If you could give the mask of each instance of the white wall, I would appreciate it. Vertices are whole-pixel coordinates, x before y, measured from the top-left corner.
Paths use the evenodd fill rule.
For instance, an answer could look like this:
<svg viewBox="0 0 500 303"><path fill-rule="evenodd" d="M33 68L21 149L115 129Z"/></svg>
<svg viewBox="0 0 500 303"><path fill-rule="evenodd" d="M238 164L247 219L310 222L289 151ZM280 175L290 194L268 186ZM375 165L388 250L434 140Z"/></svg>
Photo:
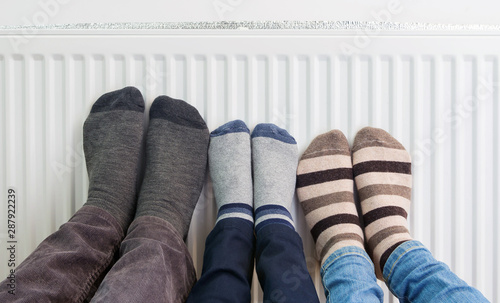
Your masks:
<svg viewBox="0 0 500 303"><path fill-rule="evenodd" d="M500 24L498 13L500 9L500 1L484 0L471 1L467 0L452 1L448 0L423 0L419 1L399 0L344 0L330 1L310 0L306 1L296 0L204 0L200 1L186 0L166 0L162 1L150 0L132 1L128 0L116 1L90 0L32 0L14 1L0 0L0 25L18 25L36 22L37 18L39 23L119 22L178 21L258 20L348 20L375 21L373 13L379 11L393 1L401 1L404 10L389 21L407 22ZM50 18L45 18L38 12L43 12L44 8L50 13L44 15Z"/></svg>

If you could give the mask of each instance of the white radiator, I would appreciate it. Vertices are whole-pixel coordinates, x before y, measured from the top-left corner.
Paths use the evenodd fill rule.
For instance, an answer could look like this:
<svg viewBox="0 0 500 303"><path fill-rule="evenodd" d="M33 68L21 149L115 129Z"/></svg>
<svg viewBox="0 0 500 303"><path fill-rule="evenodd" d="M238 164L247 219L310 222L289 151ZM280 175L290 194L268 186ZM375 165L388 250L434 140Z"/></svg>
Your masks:
<svg viewBox="0 0 500 303"><path fill-rule="evenodd" d="M341 129L352 143L356 131L367 125L384 128L404 144L413 156L414 187L410 223L412 235L430 248L436 258L447 263L457 275L480 290L491 302L500 302L500 206L500 121L499 86L500 34L496 32L438 31L382 31L368 37L357 31L313 30L67 30L53 29L26 34L23 30L0 30L0 199L0 277L7 277L7 189L14 188L17 193L17 258L18 264L46 237L64 223L86 202L88 182L82 147L82 126L92 104L101 94L129 85L139 87L149 106L156 96L163 94L188 101L200 111L211 130L232 119L243 119L251 128L260 122L272 122L287 129L296 139L301 153L316 135L335 128ZM216 211L211 186L207 182L195 211L187 243L199 275L201 271L205 239L215 223ZM320 296L324 300L318 264L314 258L314 245L299 206L296 202L293 214L304 243L308 266ZM253 293L254 302L262 302L262 294L255 275ZM397 302L389 293L385 287L386 302Z"/></svg>

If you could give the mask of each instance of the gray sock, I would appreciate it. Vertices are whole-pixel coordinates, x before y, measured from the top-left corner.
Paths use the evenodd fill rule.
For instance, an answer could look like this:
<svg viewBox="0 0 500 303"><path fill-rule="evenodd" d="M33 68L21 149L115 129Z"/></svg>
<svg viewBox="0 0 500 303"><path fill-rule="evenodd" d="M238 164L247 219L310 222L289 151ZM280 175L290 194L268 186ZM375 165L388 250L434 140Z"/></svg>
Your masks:
<svg viewBox="0 0 500 303"><path fill-rule="evenodd" d="M137 175L143 132L144 101L140 91L132 87L128 87L102 95L95 103L83 127L84 150L89 178L89 193L86 205L96 206L105 210L115 217L120 225L125 231L133 218L135 210L137 195L136 187Z"/></svg>
<svg viewBox="0 0 500 303"><path fill-rule="evenodd" d="M181 100L177 100L166 96L159 96L153 103L150 109L150 123L148 129L146 147L146 170L139 196L136 217L143 216L155 216L163 219L172 224L184 239L187 235L193 211L200 195L205 178L207 163L207 155L209 140L209 132L203 119L194 107Z"/></svg>
<svg viewBox="0 0 500 303"><path fill-rule="evenodd" d="M296 172L298 161L298 152L296 142L292 136L285 130L280 128L273 124L258 124L252 132L252 158L254 190L255 228L256 233L265 226L269 224L285 224L294 230L294 224L290 212L293 197L295 190Z"/></svg>
<svg viewBox="0 0 500 303"><path fill-rule="evenodd" d="M251 157L251 151L249 130L243 121L239 120L235 120L227 123L221 126L211 133L209 152L209 163L210 173L213 184L213 188L218 209L218 213L217 222L224 219L231 218L239 218L249 221L253 226L253 195Z"/></svg>

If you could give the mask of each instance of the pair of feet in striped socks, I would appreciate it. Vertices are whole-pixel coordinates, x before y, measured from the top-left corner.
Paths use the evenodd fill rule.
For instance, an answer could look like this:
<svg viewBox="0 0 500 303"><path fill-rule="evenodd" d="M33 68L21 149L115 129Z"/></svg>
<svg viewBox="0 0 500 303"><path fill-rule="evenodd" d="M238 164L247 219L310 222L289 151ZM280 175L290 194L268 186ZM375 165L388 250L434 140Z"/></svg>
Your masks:
<svg viewBox="0 0 500 303"><path fill-rule="evenodd" d="M351 246L366 248L374 263L376 276L381 279L385 263L392 252L401 244L412 239L408 231L407 216L410 207L411 191L411 164L410 155L398 141L386 132L380 129L365 127L356 134L351 154L347 139L340 131L334 130L316 137L303 154L299 162L297 172L297 194L316 245L316 250L322 265L333 252L344 247ZM363 224L361 224L354 198L354 181L357 188L360 202Z"/></svg>
<svg viewBox="0 0 500 303"><path fill-rule="evenodd" d="M255 224L256 233L268 224L282 224L294 229L294 224L290 212L295 186L298 157L297 145L293 137L285 130L280 128L273 124L258 124L250 136L250 131L242 120L234 120L223 125L211 133L208 156L210 174L212 179L218 212L217 222L229 218L240 218L251 224Z"/></svg>

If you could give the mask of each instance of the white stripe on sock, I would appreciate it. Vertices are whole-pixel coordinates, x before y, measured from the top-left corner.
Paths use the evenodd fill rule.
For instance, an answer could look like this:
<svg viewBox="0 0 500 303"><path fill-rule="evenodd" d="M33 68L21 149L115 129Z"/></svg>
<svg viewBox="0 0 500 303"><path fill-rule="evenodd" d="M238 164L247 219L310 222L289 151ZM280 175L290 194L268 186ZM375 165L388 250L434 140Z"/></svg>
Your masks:
<svg viewBox="0 0 500 303"><path fill-rule="evenodd" d="M251 222L252 223L254 222L253 217L247 214L245 214L237 212L233 212L231 213L227 213L222 215L218 217L216 223L223 219L230 218L239 218L247 220Z"/></svg>

